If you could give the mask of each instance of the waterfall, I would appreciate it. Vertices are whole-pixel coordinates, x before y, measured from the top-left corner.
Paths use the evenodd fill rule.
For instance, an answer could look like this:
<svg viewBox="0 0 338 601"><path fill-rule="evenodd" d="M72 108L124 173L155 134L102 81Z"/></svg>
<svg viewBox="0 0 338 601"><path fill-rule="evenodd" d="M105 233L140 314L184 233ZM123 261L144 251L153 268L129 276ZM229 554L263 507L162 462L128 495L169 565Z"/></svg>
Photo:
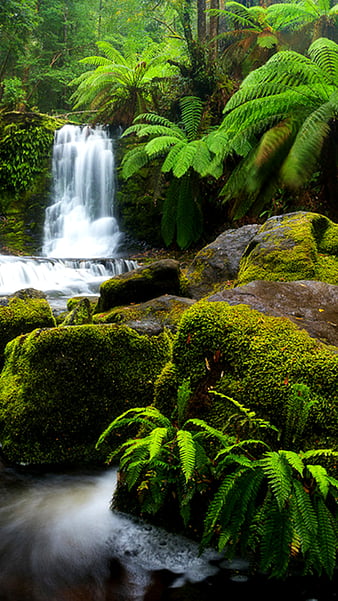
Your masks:
<svg viewBox="0 0 338 601"><path fill-rule="evenodd" d="M50 298L97 294L101 283L113 276L133 269L137 266L136 262L118 256L123 237L114 214L115 180L115 169L113 143L106 130L102 127L76 126L67 124L55 133L52 163L53 186L50 205L46 209L44 229L44 237L41 257L24 257L0 256L0 296L11 294L22 288L34 287L45 292Z"/></svg>
<svg viewBox="0 0 338 601"><path fill-rule="evenodd" d="M51 205L46 210L44 233L43 255L50 257L80 258L85 257L110 257L116 255L121 237L117 222L113 214L114 184L114 158L112 142L107 133L102 127L95 128L66 125L56 133L53 154L53 196Z"/></svg>

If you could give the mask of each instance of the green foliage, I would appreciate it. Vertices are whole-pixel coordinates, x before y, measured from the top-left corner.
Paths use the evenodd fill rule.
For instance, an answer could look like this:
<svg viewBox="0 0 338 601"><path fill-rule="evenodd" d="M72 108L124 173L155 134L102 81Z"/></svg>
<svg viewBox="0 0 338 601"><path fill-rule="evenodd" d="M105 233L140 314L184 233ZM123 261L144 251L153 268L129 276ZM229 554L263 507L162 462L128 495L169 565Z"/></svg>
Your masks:
<svg viewBox="0 0 338 601"><path fill-rule="evenodd" d="M200 239L203 229L203 221L200 203L200 195L199 191L200 183L198 176L212 175L216 177L220 175L222 169L220 163L215 160L215 155L210 149L206 141L202 139L203 121L203 103L198 97L184 97L180 100L181 122L178 124L156 114L148 113L141 115L135 119L134 124L124 132L123 137L133 135L140 139L147 137L148 141L140 143L125 154L122 163L122 176L127 179L131 177L151 161L164 157L161 168L162 173L172 174L173 178L168 188L163 205L161 231L164 242L168 247L175 239L180 249L186 249Z"/></svg>
<svg viewBox="0 0 338 601"><path fill-rule="evenodd" d="M336 562L336 556L338 545L338 533L336 524L338 480L332 477L327 469L321 465L308 463L306 454L280 449L282 450L264 452L261 457L254 459L241 451L240 455L229 454L223 455L217 469L220 485L209 507L205 520L205 529L202 541L202 548L216 540L219 550L224 550L229 557L239 552L253 552L259 559L259 568L273 577L283 578L288 574L294 559L302 560L304 573L326 574L332 578ZM333 460L338 454L329 450L323 450L322 455L326 458L328 454Z"/></svg>
<svg viewBox="0 0 338 601"><path fill-rule="evenodd" d="M96 43L103 55L86 57L80 61L84 64L88 64L96 68L84 72L71 83L78 87L72 96L75 109L82 107L94 112L94 122L114 123L118 125L130 125L135 116L145 112L153 103L153 94L161 81L172 78L175 73L174 67L169 66L165 56L155 55L153 47L148 48L141 56L137 54L125 56L111 43L105 41L101 41Z"/></svg>
<svg viewBox="0 0 338 601"><path fill-rule="evenodd" d="M333 134L337 116L337 85L338 47L336 43L326 38L318 38L309 48L307 58L294 51L279 52L269 59L266 64L250 73L224 108L225 116L219 130L223 147L223 157L233 154L243 158L239 167L222 191L226 201L234 199L231 213L236 217L241 217L245 212L261 210L263 204L267 202L276 186L282 184L293 190L306 184L314 172L320 169L323 174L323 184L327 185L327 194L330 202L335 203L334 197L330 197L329 189L334 189L335 174L325 159L328 153L336 153L336 140Z"/></svg>
<svg viewBox="0 0 338 601"><path fill-rule="evenodd" d="M178 422L173 421L165 416L153 406L128 410L116 418L100 436L97 444L98 448L115 429L138 425L140 430L136 438L129 439L113 451L108 457L108 461L119 455L121 476L129 490L136 488L142 513L156 514L171 497L177 497L181 517L186 526L190 517L190 501L196 493L202 494L206 489L212 465L202 440L210 437L212 430L201 420L183 420L191 393L188 381L184 381L178 389ZM219 431L218 436L227 440Z"/></svg>

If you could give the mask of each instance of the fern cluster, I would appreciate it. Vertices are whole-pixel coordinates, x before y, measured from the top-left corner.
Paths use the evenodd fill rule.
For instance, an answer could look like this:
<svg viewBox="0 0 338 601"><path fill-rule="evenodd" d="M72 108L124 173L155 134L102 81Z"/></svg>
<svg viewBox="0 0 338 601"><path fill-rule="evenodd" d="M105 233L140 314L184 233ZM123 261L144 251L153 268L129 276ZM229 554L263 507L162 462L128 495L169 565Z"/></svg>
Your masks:
<svg viewBox="0 0 338 601"><path fill-rule="evenodd" d="M264 433L276 436L276 428L234 399L217 392L236 411L229 417L223 432L210 426L203 420L195 418L187 419L187 409L191 394L189 382L185 380L178 389L178 400L175 414L169 420L153 406L128 410L112 422L98 440L99 446L115 428L138 425L139 434L121 444L110 456L108 460L120 455L120 469L122 480L129 491L136 490L142 513L154 515L176 498L183 525L190 525L192 500L201 495L209 505L204 518L204 530L201 536L201 550L212 543L229 558L239 553L244 556L252 555L262 571L278 578L285 577L295 561L303 567L305 573L324 573L332 578L335 567L338 544L338 480L333 475L338 453L331 449L320 449L303 452L296 447L309 417L311 403L308 387L301 384L292 385L285 417L284 440L297 450L283 449L272 450Z"/></svg>

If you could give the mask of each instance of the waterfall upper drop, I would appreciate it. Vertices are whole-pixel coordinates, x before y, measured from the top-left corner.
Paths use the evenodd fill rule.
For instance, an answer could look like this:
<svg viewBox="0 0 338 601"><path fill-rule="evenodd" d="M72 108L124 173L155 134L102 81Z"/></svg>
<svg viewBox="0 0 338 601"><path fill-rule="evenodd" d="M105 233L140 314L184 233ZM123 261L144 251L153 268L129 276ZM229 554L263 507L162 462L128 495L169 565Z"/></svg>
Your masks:
<svg viewBox="0 0 338 601"><path fill-rule="evenodd" d="M48 257L63 258L91 258L116 256L121 237L121 233L114 215L113 205L115 189L115 176L113 144L105 129L101 127L92 128L88 126L83 127L71 125L66 125L56 132L53 153L53 196L51 205L46 209L44 232L43 255Z"/></svg>

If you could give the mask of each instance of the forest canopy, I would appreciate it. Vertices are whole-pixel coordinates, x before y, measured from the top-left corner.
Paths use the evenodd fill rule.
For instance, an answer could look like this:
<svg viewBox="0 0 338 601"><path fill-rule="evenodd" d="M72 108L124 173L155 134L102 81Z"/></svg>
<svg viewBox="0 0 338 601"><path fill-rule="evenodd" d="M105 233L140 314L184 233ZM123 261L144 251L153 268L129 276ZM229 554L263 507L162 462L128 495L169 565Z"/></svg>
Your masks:
<svg viewBox="0 0 338 601"><path fill-rule="evenodd" d="M123 168L126 182L121 189L122 205L124 191L130 196L132 185L126 180L133 179L137 198L142 192L147 214L158 211L162 221L162 241L185 248L196 243L220 222L227 223L252 216L256 219L291 210L315 210L335 219L337 215L337 147L338 5L332 0L287 0L282 2L190 0L4 0L0 7L0 111L33 111L68 118L74 122L96 123L123 128Z"/></svg>

